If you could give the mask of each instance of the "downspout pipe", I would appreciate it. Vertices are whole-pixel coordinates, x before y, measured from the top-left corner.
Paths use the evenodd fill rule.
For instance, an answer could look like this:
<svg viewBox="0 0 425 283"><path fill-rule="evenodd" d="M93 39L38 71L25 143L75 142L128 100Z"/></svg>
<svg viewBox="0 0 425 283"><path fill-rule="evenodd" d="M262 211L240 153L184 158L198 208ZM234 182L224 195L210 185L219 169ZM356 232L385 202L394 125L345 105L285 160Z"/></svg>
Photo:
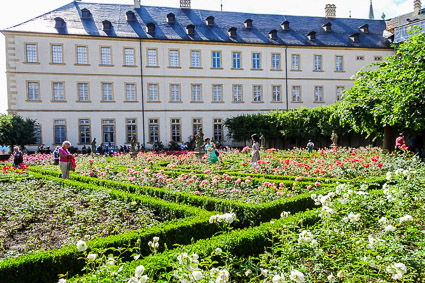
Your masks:
<svg viewBox="0 0 425 283"><path fill-rule="evenodd" d="M142 44L142 40L141 38L139 42L140 50L140 74L141 88L141 92L142 112L142 135L143 148L146 149L145 132L145 109L144 94L144 90L143 71L143 67Z"/></svg>

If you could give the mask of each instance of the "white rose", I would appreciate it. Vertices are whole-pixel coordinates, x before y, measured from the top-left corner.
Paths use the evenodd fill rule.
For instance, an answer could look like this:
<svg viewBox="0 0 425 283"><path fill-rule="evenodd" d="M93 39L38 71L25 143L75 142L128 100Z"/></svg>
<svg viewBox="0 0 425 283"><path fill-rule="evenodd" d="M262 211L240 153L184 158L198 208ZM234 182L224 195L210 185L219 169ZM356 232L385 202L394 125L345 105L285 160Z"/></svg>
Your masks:
<svg viewBox="0 0 425 283"><path fill-rule="evenodd" d="M135 276L136 278L140 278L143 274L145 270L144 266L142 265L140 265L136 267L135 272Z"/></svg>
<svg viewBox="0 0 425 283"><path fill-rule="evenodd" d="M272 282L275 283L284 283L285 281L284 282L284 277L279 275L275 275L272 279Z"/></svg>
<svg viewBox="0 0 425 283"><path fill-rule="evenodd" d="M63 279L59 279L58 283L66 283L67 280L62 278Z"/></svg>
<svg viewBox="0 0 425 283"><path fill-rule="evenodd" d="M149 279L147 275L143 275L138 282L140 283L144 283L148 282L148 278Z"/></svg>
<svg viewBox="0 0 425 283"><path fill-rule="evenodd" d="M281 218L287 218L290 214L290 212L284 211L281 213Z"/></svg>
<svg viewBox="0 0 425 283"><path fill-rule="evenodd" d="M304 274L297 270L293 270L290 275L290 279L295 282L300 283L304 282Z"/></svg>
<svg viewBox="0 0 425 283"><path fill-rule="evenodd" d="M153 242L155 243L159 242L159 237L153 237Z"/></svg>
<svg viewBox="0 0 425 283"><path fill-rule="evenodd" d="M96 259L97 255L95 254L88 254L87 259L90 261L94 261Z"/></svg>
<svg viewBox="0 0 425 283"><path fill-rule="evenodd" d="M385 225L385 231L388 232L390 231L391 232L395 231L397 229L395 227L391 225L387 225L386 227Z"/></svg>
<svg viewBox="0 0 425 283"><path fill-rule="evenodd" d="M79 240L76 245L77 246L77 250L81 252L82 252L88 249L86 242L81 240Z"/></svg>
<svg viewBox="0 0 425 283"><path fill-rule="evenodd" d="M197 270L195 272L194 270L192 274L193 278L197 281L199 281L203 279L203 275L201 271Z"/></svg>
<svg viewBox="0 0 425 283"><path fill-rule="evenodd" d="M222 249L220 248L216 248L215 251L216 256L217 255L221 255L222 253Z"/></svg>

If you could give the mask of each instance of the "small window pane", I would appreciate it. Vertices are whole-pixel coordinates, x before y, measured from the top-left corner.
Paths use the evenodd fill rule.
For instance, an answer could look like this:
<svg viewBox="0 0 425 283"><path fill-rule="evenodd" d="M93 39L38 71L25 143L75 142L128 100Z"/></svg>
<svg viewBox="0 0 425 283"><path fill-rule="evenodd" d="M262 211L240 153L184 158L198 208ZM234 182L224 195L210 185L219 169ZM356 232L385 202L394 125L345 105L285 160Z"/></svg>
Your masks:
<svg viewBox="0 0 425 283"><path fill-rule="evenodd" d="M62 49L62 45L52 45L52 63L57 64L62 64L63 62L63 56Z"/></svg>
<svg viewBox="0 0 425 283"><path fill-rule="evenodd" d="M252 55L253 59L252 57L253 61L253 69L260 69L261 65L260 67L260 53L253 53Z"/></svg>
<svg viewBox="0 0 425 283"><path fill-rule="evenodd" d="M293 96L292 101L295 102L301 102L301 87L299 86L293 86Z"/></svg>
<svg viewBox="0 0 425 283"><path fill-rule="evenodd" d="M155 49L149 49L148 52L148 66L152 67L156 67L157 65L157 50Z"/></svg>
<svg viewBox="0 0 425 283"><path fill-rule="evenodd" d="M276 102L280 102L281 100L281 87L279 86L273 86L273 101Z"/></svg>
<svg viewBox="0 0 425 283"><path fill-rule="evenodd" d="M77 64L88 64L87 55L87 47L82 46L78 46L77 49Z"/></svg>
<svg viewBox="0 0 425 283"><path fill-rule="evenodd" d="M102 83L103 97L103 101L112 101L113 97L112 96L112 84L108 83L104 83L103 85Z"/></svg>
<svg viewBox="0 0 425 283"><path fill-rule="evenodd" d="M199 68L200 66L200 52L198 51L191 51L191 57L192 67L195 68Z"/></svg>
<svg viewBox="0 0 425 283"><path fill-rule="evenodd" d="M201 85L192 85L192 101L196 102L200 102L201 100Z"/></svg>
<svg viewBox="0 0 425 283"><path fill-rule="evenodd" d="M280 55L278 54L273 54L272 57L272 69L275 70L279 70L280 68Z"/></svg>
<svg viewBox="0 0 425 283"><path fill-rule="evenodd" d="M221 52L218 52L216 51L212 53L213 57L212 60L213 60L212 64L213 66L211 67L216 68L221 68Z"/></svg>
<svg viewBox="0 0 425 283"><path fill-rule="evenodd" d="M237 85L233 86L233 102L242 102L242 86L240 85Z"/></svg>
<svg viewBox="0 0 425 283"><path fill-rule="evenodd" d="M126 48L125 51L125 65L128 66L134 66L135 64L134 49L130 48Z"/></svg>
<svg viewBox="0 0 425 283"><path fill-rule="evenodd" d="M29 82L28 85L28 100L31 101L38 101L39 99L39 84L36 82Z"/></svg>
<svg viewBox="0 0 425 283"><path fill-rule="evenodd" d="M26 58L28 63L34 63L38 62L37 55L37 48L36 44L26 44Z"/></svg>
<svg viewBox="0 0 425 283"><path fill-rule="evenodd" d="M299 65L300 56L298 55L292 55L292 62L291 69L294 70L300 70L300 63Z"/></svg>
<svg viewBox="0 0 425 283"><path fill-rule="evenodd" d="M233 55L233 68L236 69L240 69L241 67L241 53L237 52L234 52Z"/></svg>
<svg viewBox="0 0 425 283"><path fill-rule="evenodd" d="M111 65L112 63L111 52L111 48L107 47L102 47L101 50L101 64L104 65Z"/></svg>
<svg viewBox="0 0 425 283"><path fill-rule="evenodd" d="M220 85L214 85L213 88L213 101L216 102L221 102L222 100L222 86Z"/></svg>
<svg viewBox="0 0 425 283"><path fill-rule="evenodd" d="M170 67L179 67L179 54L178 50L170 50L169 54L170 58Z"/></svg>
<svg viewBox="0 0 425 283"><path fill-rule="evenodd" d="M159 100L158 93L158 85L154 84L149 84L148 86L149 101L157 101Z"/></svg>
<svg viewBox="0 0 425 283"><path fill-rule="evenodd" d="M136 88L135 84L127 84L126 87L126 95L127 101L136 101Z"/></svg>
<svg viewBox="0 0 425 283"><path fill-rule="evenodd" d="M323 88L321 87L315 87L315 102L323 102Z"/></svg>
<svg viewBox="0 0 425 283"><path fill-rule="evenodd" d="M180 100L180 85L171 85L171 101L175 102L179 102Z"/></svg>
<svg viewBox="0 0 425 283"><path fill-rule="evenodd" d="M89 100L88 89L88 83L79 83L78 86L79 97L79 101L87 101Z"/></svg>
<svg viewBox="0 0 425 283"><path fill-rule="evenodd" d="M253 96L253 101L256 102L261 102L262 100L262 87L260 86L254 86L253 93L254 91Z"/></svg>
<svg viewBox="0 0 425 283"><path fill-rule="evenodd" d="M53 83L53 100L56 101L63 101L65 100L64 93L64 84L62 83Z"/></svg>

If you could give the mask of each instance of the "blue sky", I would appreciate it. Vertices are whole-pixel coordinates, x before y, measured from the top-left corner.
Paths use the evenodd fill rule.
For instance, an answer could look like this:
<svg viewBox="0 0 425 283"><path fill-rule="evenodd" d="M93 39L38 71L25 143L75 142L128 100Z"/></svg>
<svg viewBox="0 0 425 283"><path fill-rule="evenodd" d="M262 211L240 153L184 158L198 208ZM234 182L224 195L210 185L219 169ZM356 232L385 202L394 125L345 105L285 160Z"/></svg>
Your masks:
<svg viewBox="0 0 425 283"><path fill-rule="evenodd" d="M341 0L301 0L297 1L289 0L263 0L259 1L251 0L223 0L223 10L230 11L276 14L316 16L324 16L324 8L326 4L335 4L337 7L337 17L347 17L351 14L352 18L368 18L370 0L359 0L355 1ZM30 0L17 0L13 1L3 1L3 6L0 10L0 29L10 27L55 9L71 2L71 0L44 0L40 1ZM413 0L373 0L375 18L380 18L383 12L389 18L413 11ZM4 36L0 34L0 113L6 113L7 107L7 98L6 75ZM220 10L220 0L192 0L192 8L197 9ZM179 0L141 0L142 5L178 7L180 2ZM105 0L101 1L95 0L83 0L83 2L133 4L133 0Z"/></svg>

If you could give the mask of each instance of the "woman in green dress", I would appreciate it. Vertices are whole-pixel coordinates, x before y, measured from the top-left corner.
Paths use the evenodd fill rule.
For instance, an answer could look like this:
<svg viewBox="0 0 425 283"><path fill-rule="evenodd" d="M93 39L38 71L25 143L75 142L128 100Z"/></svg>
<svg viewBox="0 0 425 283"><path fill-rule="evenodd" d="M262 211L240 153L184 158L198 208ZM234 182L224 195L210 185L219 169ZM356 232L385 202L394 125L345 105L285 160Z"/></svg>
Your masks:
<svg viewBox="0 0 425 283"><path fill-rule="evenodd" d="M210 142L210 138L205 138L205 149L207 152L207 153L209 164L213 164L217 162L218 160L218 158L216 154L216 149L214 143L212 143Z"/></svg>

